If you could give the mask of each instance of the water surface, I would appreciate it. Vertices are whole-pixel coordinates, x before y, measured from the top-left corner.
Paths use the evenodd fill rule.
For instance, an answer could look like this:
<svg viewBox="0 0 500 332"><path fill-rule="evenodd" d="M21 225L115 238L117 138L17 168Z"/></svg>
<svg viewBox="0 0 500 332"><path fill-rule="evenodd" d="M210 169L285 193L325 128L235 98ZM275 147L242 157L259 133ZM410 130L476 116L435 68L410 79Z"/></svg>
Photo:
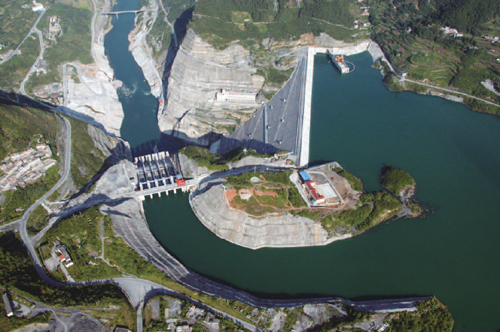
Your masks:
<svg viewBox="0 0 500 332"><path fill-rule="evenodd" d="M417 179L417 197L435 212L423 219L399 220L381 225L356 238L340 241L324 247L288 249L262 249L254 251L233 245L216 237L197 220L187 203L187 194L178 194L144 201L147 219L152 231L163 246L189 268L214 279L256 294L277 297L291 297L311 295L337 295L349 298L418 295L435 295L449 307L456 321L456 331L497 331L500 327L500 305L497 300L500 296L500 248L497 238L500 231L500 206L497 202L500 195L500 118L473 112L458 104L438 98L408 93L391 93L382 85L380 73L371 67L371 58L367 52L349 58L356 66L356 72L341 76L323 55L317 55L314 75L310 157L313 162L335 160L363 180L368 191L380 189L378 184L380 168L386 163L405 169ZM160 134L156 122L157 101L149 94L149 89L139 68L128 51L127 35L133 27L133 15L125 15L113 20L114 27L106 37L107 54L117 76L133 94L119 94L126 114L121 135L132 144L135 154L151 150L152 142L175 152L181 144L177 141L170 141ZM139 5L137 0L119 0L114 9L135 9Z"/></svg>

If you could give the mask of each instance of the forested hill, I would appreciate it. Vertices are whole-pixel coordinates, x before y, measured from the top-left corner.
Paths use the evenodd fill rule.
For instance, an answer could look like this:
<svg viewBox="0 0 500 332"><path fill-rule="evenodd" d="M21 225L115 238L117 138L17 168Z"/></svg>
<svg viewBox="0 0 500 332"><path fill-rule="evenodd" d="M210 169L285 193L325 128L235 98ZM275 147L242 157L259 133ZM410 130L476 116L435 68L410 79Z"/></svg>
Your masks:
<svg viewBox="0 0 500 332"><path fill-rule="evenodd" d="M447 25L462 31L473 33L477 31L479 25L488 21L500 15L500 0L433 0L436 11L433 16L438 21L445 25ZM421 0L424 6L427 0Z"/></svg>
<svg viewBox="0 0 500 332"><path fill-rule="evenodd" d="M302 34L309 33L319 34L325 32L337 39L350 39L352 34L349 29L353 27L354 18L351 13L354 7L359 7L354 1L348 0L207 0L199 0L195 6L193 20L190 25L196 32L204 37L213 36L223 43L236 39L243 40L249 39L260 40L268 37L277 40L283 40L298 39ZM211 38L206 38L212 42Z"/></svg>
<svg viewBox="0 0 500 332"><path fill-rule="evenodd" d="M350 7L350 0L337 0L333 1L323 0L303 0L301 1L279 0L201 0L196 4L197 12L217 17L225 20L232 21L232 12L239 11L248 12L254 22L266 22L287 21L302 18L310 19L313 18L322 19L332 23L348 26L352 26L353 22L353 18L349 11Z"/></svg>

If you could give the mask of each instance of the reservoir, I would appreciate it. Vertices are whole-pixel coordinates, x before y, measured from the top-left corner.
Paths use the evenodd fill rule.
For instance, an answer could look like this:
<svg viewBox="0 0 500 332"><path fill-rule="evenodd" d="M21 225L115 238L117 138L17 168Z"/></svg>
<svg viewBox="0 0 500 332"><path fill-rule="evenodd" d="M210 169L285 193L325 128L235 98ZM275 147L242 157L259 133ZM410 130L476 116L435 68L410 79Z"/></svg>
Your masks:
<svg viewBox="0 0 500 332"><path fill-rule="evenodd" d="M163 246L190 269L220 282L266 297L287 297L337 295L352 299L390 296L435 295L450 309L456 322L455 331L497 331L500 327L500 262L500 245L498 239L500 232L500 171L500 118L470 111L463 105L435 97L423 96L409 92L393 93L384 88L379 71L371 67L371 56L366 52L347 59L356 65L355 72L341 76L324 55L318 54L315 59L311 129L310 161L316 163L334 160L362 179L367 191L379 190L379 171L385 163L407 170L417 181L417 197L431 212L425 218L396 220L379 226L357 237L314 248L248 250L217 238L199 222L191 211L186 193L145 200L144 206L148 222L153 233ZM129 53L127 36L133 27L133 15L122 15L119 19L113 18L114 27L106 37L107 54L117 77L129 87L137 82L137 92L122 100L126 117L122 129L122 135L134 148L146 146L158 140L171 151L177 150L181 143L169 144L155 126L157 105L140 71ZM119 8L135 9L139 1L117 0ZM126 83L125 77L137 77Z"/></svg>

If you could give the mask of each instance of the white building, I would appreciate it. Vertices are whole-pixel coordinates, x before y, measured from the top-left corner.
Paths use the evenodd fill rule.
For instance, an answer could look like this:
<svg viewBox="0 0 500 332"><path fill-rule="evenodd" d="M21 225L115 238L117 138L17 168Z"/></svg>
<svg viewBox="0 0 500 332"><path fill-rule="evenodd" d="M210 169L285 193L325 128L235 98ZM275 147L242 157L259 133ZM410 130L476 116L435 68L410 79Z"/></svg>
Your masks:
<svg viewBox="0 0 500 332"><path fill-rule="evenodd" d="M215 101L218 102L224 102L240 104L256 104L256 95L252 93L236 92L230 92L226 90L222 88L220 92L216 92Z"/></svg>

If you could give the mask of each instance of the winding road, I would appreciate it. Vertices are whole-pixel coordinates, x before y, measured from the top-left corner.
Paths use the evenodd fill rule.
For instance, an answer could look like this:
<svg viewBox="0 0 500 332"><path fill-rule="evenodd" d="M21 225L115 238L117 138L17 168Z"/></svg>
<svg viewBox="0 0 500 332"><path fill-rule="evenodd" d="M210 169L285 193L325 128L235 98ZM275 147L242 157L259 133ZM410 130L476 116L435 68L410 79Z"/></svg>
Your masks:
<svg viewBox="0 0 500 332"><path fill-rule="evenodd" d="M487 104L492 105L498 107L500 107L500 105L484 99L477 97L473 96L469 94L453 90L445 88L437 87L433 85L423 83L412 80L406 78L402 78L399 76L394 72L394 74L404 82L408 82L419 85L428 87L434 89L440 90L455 94L466 96L466 97L481 101Z"/></svg>
<svg viewBox="0 0 500 332"><path fill-rule="evenodd" d="M35 33L37 34L39 38L40 48L40 52L36 60L21 83L20 90L20 91L23 95L27 95L24 88L25 83L26 83L30 76L36 68L38 64L40 64L41 60L43 60L43 55L45 48L43 41L43 36L40 30L39 31L36 27L36 26L32 28L31 33Z"/></svg>
<svg viewBox="0 0 500 332"><path fill-rule="evenodd" d="M46 10L42 11L38 18L37 19L28 33L13 52L11 52L9 56L1 61L0 60L0 65L1 65L7 62L15 55L19 54L19 50L20 48L28 37L33 33L37 33L37 31L40 32L36 27L41 19L44 16L45 12L52 6L49 6Z"/></svg>

